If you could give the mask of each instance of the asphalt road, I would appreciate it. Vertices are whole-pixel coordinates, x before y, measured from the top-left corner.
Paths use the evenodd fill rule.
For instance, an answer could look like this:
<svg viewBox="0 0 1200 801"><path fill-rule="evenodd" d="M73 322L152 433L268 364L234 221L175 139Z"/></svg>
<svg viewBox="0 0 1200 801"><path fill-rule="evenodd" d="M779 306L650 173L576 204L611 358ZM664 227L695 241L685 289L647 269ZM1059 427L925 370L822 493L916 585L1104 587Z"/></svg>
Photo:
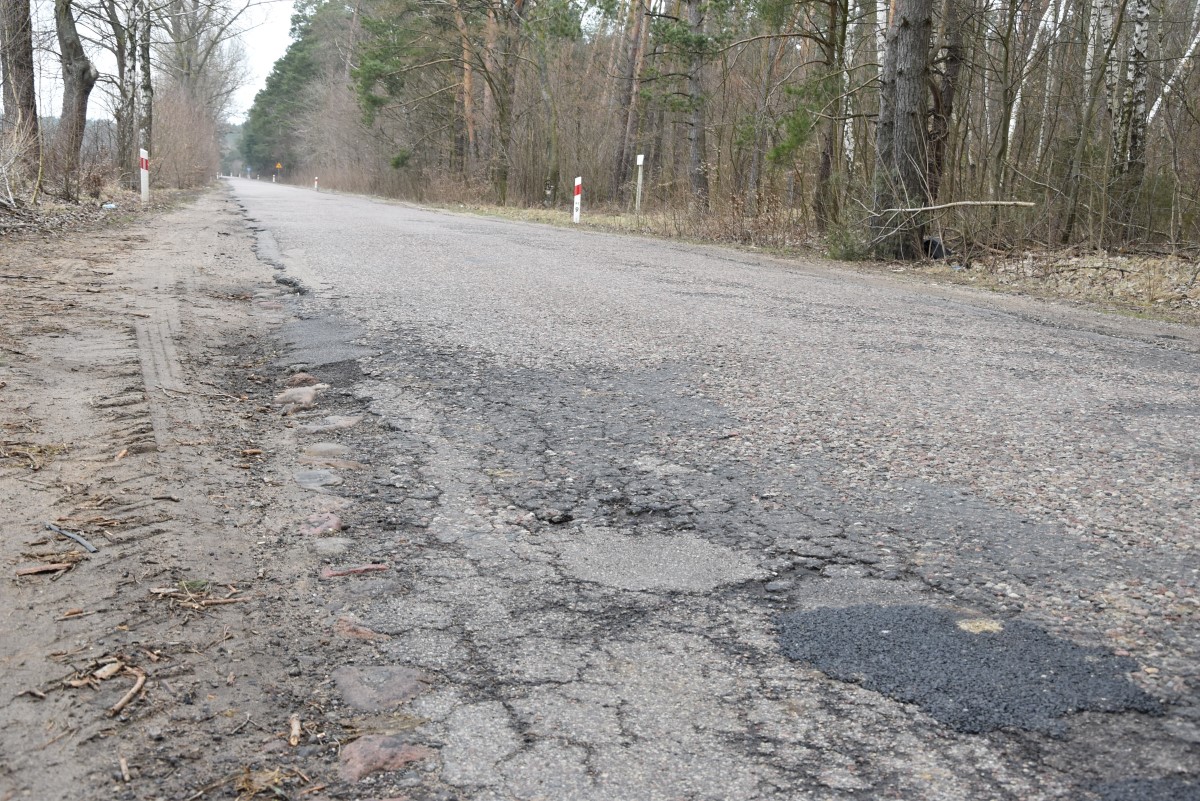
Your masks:
<svg viewBox="0 0 1200 801"><path fill-rule="evenodd" d="M1200 340L1193 331L1046 304L911 283L726 250L481 218L235 179L229 184L259 235L259 254L308 291L295 299L284 365L306 367L341 392L338 413L370 410L372 425L344 430L338 440L371 468L338 476L352 534L325 546L332 559L389 561L386 577L328 587L321 602L392 638L375 646L373 663L422 670L431 688L408 706L420 724L409 736L438 756L398 778L413 798L546 799L1136 799L1200 797L1199 534Z"/></svg>

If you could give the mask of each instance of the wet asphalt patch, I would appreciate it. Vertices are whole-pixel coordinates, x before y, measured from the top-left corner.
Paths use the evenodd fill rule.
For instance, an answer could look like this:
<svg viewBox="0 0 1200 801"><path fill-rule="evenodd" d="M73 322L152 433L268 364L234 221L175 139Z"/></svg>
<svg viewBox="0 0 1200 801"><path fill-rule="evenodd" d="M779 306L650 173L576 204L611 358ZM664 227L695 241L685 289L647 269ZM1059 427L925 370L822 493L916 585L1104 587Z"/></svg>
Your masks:
<svg viewBox="0 0 1200 801"><path fill-rule="evenodd" d="M1085 647L1053 637L1037 626L1018 620L999 622L974 620L946 610L910 605L884 606L864 605L787 613L780 618L780 639L785 656L811 664L833 678L857 683L896 700L917 705L935 719L961 732L977 733L1010 727L1053 733L1063 732L1062 715L1080 711L1161 713L1160 705L1130 682L1126 675L1139 667L1132 659L1115 656L1104 649Z"/></svg>

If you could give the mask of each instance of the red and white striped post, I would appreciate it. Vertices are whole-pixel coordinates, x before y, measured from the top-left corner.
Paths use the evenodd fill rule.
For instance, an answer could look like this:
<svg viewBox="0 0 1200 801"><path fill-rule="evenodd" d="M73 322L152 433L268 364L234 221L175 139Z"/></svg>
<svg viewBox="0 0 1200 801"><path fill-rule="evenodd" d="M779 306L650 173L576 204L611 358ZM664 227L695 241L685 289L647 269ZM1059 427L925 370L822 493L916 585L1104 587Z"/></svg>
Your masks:
<svg viewBox="0 0 1200 801"><path fill-rule="evenodd" d="M139 156L141 200L142 205L148 205L150 196L149 183L149 156L148 151L144 149L139 149Z"/></svg>
<svg viewBox="0 0 1200 801"><path fill-rule="evenodd" d="M581 209L582 183L582 177L576 177L574 185L573 220L577 225L580 221Z"/></svg>

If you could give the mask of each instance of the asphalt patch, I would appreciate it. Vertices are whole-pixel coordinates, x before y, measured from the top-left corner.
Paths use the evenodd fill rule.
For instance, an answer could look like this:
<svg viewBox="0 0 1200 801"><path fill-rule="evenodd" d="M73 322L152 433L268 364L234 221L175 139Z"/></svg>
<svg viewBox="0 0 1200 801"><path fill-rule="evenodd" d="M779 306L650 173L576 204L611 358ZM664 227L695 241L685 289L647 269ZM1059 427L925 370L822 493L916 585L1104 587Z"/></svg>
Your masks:
<svg viewBox="0 0 1200 801"><path fill-rule="evenodd" d="M837 680L854 682L901 702L916 704L935 719L961 732L976 733L1012 727L1055 734L1064 731L1061 716L1080 711L1161 713L1160 704L1129 681L1126 675L1139 667L1134 660L1055 638L1030 623L1013 619L998 626L959 626L972 620L946 610L910 605L888 606L857 606L788 613L780 618L780 639L785 656L809 663Z"/></svg>

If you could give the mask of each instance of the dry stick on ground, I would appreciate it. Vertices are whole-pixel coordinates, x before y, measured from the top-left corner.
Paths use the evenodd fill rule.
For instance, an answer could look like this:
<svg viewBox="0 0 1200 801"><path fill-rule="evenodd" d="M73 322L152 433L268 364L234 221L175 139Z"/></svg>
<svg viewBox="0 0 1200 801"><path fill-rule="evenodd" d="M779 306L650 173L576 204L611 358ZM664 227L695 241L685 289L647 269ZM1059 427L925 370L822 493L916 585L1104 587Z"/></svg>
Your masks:
<svg viewBox="0 0 1200 801"><path fill-rule="evenodd" d="M147 675L144 671L136 667L128 666L125 671L136 677L134 686L112 707L107 711L110 717L115 716L121 712L141 691L146 683Z"/></svg>
<svg viewBox="0 0 1200 801"><path fill-rule="evenodd" d="M75 563L65 563L59 563L45 564L26 568L18 569L15 576L25 576L45 573L58 572L64 572L72 568Z"/></svg>
<svg viewBox="0 0 1200 801"><path fill-rule="evenodd" d="M50 530L62 535L74 541L83 547L90 553L97 553L98 549L94 545L78 534L63 529L51 523L45 523L46 530Z"/></svg>
<svg viewBox="0 0 1200 801"><path fill-rule="evenodd" d="M290 746L298 746L302 735L302 731L301 720L299 714L292 714L289 719L289 730L288 742Z"/></svg>

